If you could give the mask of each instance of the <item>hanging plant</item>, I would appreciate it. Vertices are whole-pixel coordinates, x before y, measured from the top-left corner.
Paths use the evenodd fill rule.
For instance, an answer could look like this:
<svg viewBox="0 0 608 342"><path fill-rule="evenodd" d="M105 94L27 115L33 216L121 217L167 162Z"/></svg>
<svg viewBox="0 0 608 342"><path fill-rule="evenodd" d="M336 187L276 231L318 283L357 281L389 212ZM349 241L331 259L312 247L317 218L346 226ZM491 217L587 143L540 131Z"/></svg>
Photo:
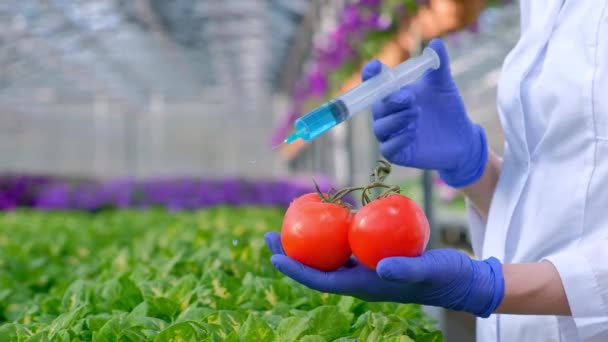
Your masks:
<svg viewBox="0 0 608 342"><path fill-rule="evenodd" d="M312 101L315 106L320 102L329 100L336 89L342 86L346 80L359 70L363 62L372 58L378 53L386 43L394 39L397 33L398 23L406 16L417 12L420 7L428 4L430 0L354 0L347 3L342 10L338 18L336 27L328 33L326 38L314 47L309 65L302 76L296 83L290 93L292 101L287 114L272 138L271 142L273 146L280 144L290 132L297 117L305 113L307 108L307 102ZM485 6L496 6L511 3L513 0L487 0ZM467 28L475 33L478 29L477 23Z"/></svg>

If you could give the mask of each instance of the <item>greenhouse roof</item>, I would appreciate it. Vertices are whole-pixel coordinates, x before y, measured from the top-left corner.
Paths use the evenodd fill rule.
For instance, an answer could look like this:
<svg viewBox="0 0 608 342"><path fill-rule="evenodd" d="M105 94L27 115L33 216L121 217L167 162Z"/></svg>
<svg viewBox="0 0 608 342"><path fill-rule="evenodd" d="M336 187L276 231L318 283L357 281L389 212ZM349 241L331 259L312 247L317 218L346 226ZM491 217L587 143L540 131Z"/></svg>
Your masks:
<svg viewBox="0 0 608 342"><path fill-rule="evenodd" d="M98 96L117 100L136 111L145 109L151 97L160 96L166 101L201 101L216 109L234 105L233 96L238 95L240 102L247 101L250 115L263 112L270 94L279 84L298 25L319 1L305 0L227 0L223 1L203 0L93 0L83 1L61 0L3 0L0 4L0 62L3 66L0 79L0 103L3 111L19 111L34 112L42 105L46 106L51 103L90 102Z"/></svg>

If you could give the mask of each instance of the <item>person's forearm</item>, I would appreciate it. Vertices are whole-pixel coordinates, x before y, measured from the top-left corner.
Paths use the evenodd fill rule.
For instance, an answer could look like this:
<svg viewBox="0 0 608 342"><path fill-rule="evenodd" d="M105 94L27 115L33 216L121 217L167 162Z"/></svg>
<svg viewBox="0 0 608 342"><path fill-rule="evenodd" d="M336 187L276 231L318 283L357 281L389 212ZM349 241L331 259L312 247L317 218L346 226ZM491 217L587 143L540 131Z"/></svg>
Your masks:
<svg viewBox="0 0 608 342"><path fill-rule="evenodd" d="M536 263L506 264L502 267L505 281L505 294L501 303L497 309L496 313L526 315L526 314L537 315L549 315L570 316L571 312L563 286L558 272L550 262L545 261Z"/></svg>
<svg viewBox="0 0 608 342"><path fill-rule="evenodd" d="M502 161L500 157L490 150L488 153L488 159L483 173L480 179L474 183L462 189L462 190L474 207L483 218L487 218L492 198L500 173L502 165Z"/></svg>

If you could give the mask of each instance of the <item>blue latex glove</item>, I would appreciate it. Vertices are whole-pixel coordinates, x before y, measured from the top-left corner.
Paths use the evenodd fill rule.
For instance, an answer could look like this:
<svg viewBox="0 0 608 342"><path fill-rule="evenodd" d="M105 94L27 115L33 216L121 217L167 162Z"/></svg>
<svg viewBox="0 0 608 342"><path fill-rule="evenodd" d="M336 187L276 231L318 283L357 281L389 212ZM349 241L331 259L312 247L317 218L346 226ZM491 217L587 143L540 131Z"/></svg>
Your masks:
<svg viewBox="0 0 608 342"><path fill-rule="evenodd" d="M271 232L265 235L266 243L273 254L271 261L275 268L285 275L310 288L318 291L351 296L372 302L381 301L418 304L443 307L457 311L468 312L480 317L487 317L495 311L504 296L504 282L501 263L495 257L484 261L473 260L465 254L455 250L445 249L430 250L419 257L394 257L381 260L375 271L364 266L352 258L341 268L332 272L324 272L306 266L284 254L279 233Z"/></svg>
<svg viewBox="0 0 608 342"><path fill-rule="evenodd" d="M487 143L484 130L468 118L463 102L451 75L448 55L441 40L435 39L428 44L439 55L441 64L439 69L428 72L419 80L402 88L372 106L373 118L373 130L380 143L381 152L386 159L393 164L424 169L437 170L441 178L451 187L461 187L471 184L481 177L487 160ZM374 60L367 63L362 72L362 79L366 80L379 73L382 67L380 61Z"/></svg>

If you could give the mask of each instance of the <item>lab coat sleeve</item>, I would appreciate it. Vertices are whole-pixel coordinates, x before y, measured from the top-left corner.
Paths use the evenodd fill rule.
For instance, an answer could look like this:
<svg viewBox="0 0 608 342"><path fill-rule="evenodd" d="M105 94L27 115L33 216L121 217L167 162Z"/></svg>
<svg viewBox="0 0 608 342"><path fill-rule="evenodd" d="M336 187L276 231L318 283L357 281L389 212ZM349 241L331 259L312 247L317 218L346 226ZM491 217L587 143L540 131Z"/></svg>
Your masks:
<svg viewBox="0 0 608 342"><path fill-rule="evenodd" d="M482 257L482 249L485 233L487 222L478 212L469 201L467 198L467 215L469 226L472 248L476 258L481 259Z"/></svg>
<svg viewBox="0 0 608 342"><path fill-rule="evenodd" d="M560 324L564 330L569 325L575 325L580 341L608 341L608 238L596 240L592 242L581 243L575 247L550 256L545 259L553 264L559 272L572 313L572 318L560 317Z"/></svg>

